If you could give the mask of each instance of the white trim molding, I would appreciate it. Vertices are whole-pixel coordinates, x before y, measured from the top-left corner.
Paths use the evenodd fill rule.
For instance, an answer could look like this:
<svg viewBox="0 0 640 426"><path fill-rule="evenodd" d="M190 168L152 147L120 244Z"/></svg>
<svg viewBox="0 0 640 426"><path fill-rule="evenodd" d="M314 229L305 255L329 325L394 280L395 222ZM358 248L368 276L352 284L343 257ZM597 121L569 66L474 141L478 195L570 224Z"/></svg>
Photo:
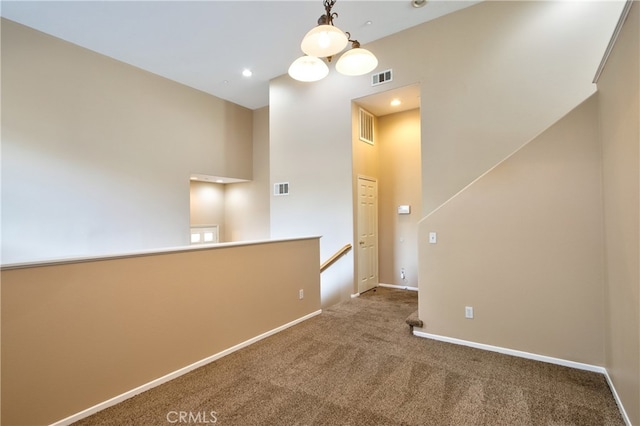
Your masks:
<svg viewBox="0 0 640 426"><path fill-rule="evenodd" d="M623 8L620 16L611 38L599 65L597 69L596 73L593 79L593 83L597 84L602 73L605 67L609 57L617 41L619 35L626 20L634 0L627 0Z"/></svg>
<svg viewBox="0 0 640 426"><path fill-rule="evenodd" d="M414 291L419 291L418 287L396 285L379 283L378 286L383 287L399 289Z"/></svg>
<svg viewBox="0 0 640 426"><path fill-rule="evenodd" d="M633 426L629 417L625 409L612 381L608 373L609 372L605 372L605 376L616 403L618 407L622 417L625 422L626 426Z"/></svg>
<svg viewBox="0 0 640 426"><path fill-rule="evenodd" d="M604 375L610 388L620 412L627 426L632 426L629 418L615 389L615 387L605 367L582 363L553 357L506 348L470 341L439 335L427 333L414 326L413 333L415 336L454 344L471 347L475 348L538 361L564 366L577 369L599 373Z"/></svg>
<svg viewBox="0 0 640 426"><path fill-rule="evenodd" d="M277 333L322 313L322 310L318 310L309 314L252 338L220 352L170 373L112 398L54 423L50 426L66 426L85 418L107 408L124 401L137 395L181 376L230 354Z"/></svg>

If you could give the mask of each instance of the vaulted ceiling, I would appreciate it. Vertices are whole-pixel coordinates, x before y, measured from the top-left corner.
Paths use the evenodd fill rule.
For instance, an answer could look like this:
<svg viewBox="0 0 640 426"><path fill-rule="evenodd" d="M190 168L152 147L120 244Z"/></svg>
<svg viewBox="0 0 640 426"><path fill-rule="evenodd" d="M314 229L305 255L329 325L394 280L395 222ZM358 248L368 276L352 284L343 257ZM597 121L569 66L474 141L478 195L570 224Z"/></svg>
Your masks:
<svg viewBox="0 0 640 426"><path fill-rule="evenodd" d="M267 105L269 80L287 73L290 63L301 55L300 42L305 33L315 25L324 8L322 0L274 1L236 1L2 1L0 12L3 17L175 81L249 108L254 109ZM348 31L366 47L367 43L477 3L465 1L431 0L422 7L414 7L411 0L372 1L364 0L339 0L332 9L339 14L333 23L343 30ZM242 75L243 69L250 69L254 75L246 78Z"/></svg>

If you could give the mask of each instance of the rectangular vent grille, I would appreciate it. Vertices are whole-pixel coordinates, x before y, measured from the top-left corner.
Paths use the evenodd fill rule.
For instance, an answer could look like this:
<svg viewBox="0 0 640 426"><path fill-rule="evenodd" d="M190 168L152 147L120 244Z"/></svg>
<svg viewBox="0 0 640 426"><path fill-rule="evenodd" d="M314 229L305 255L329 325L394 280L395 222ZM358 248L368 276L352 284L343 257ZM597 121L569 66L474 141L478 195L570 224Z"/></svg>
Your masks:
<svg viewBox="0 0 640 426"><path fill-rule="evenodd" d="M288 195L289 193L289 184L288 182L285 182L281 183L275 183L274 186L274 195L278 196L283 195Z"/></svg>
<svg viewBox="0 0 640 426"><path fill-rule="evenodd" d="M392 69L388 69L390 70L383 71L372 75L372 81L371 85L374 86L387 83L393 80L393 74Z"/></svg>
<svg viewBox="0 0 640 426"><path fill-rule="evenodd" d="M361 108L359 110L359 138L360 140L373 145L374 143L374 117L371 113Z"/></svg>

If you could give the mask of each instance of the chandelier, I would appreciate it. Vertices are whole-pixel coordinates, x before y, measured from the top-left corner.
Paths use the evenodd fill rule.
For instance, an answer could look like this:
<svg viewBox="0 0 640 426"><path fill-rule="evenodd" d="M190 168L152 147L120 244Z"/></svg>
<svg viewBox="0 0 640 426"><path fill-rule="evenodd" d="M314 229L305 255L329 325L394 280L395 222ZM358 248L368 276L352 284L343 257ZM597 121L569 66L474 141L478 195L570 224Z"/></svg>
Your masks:
<svg viewBox="0 0 640 426"><path fill-rule="evenodd" d="M342 54L336 64L336 70L343 75L352 76L364 75L375 69L378 64L377 58L369 51L360 47L360 43L356 40L351 40L349 32L343 32L333 24L333 20L339 14L330 12L337 0L324 0L325 14L318 19L318 25L307 33L301 42L301 48L305 55L295 60L289 68L288 72L291 77L299 81L308 82L317 81L327 76L329 69L323 58L330 63L333 56L343 51L347 45L351 42L351 49Z"/></svg>

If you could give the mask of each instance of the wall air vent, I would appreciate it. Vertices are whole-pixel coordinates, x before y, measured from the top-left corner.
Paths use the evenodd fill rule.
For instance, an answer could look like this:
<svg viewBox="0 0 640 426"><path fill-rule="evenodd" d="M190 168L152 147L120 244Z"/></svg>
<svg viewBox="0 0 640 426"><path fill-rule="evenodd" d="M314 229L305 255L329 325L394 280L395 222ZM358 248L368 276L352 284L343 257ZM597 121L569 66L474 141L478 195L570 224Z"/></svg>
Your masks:
<svg viewBox="0 0 640 426"><path fill-rule="evenodd" d="M372 81L371 85L374 86L387 83L393 80L393 74L392 69L390 69L372 75Z"/></svg>
<svg viewBox="0 0 640 426"><path fill-rule="evenodd" d="M274 195L277 196L285 195L289 195L289 183L287 182L283 182L281 183L275 183L274 186Z"/></svg>
<svg viewBox="0 0 640 426"><path fill-rule="evenodd" d="M372 145L374 144L374 117L371 113L361 108L359 110L359 140L363 141Z"/></svg>

